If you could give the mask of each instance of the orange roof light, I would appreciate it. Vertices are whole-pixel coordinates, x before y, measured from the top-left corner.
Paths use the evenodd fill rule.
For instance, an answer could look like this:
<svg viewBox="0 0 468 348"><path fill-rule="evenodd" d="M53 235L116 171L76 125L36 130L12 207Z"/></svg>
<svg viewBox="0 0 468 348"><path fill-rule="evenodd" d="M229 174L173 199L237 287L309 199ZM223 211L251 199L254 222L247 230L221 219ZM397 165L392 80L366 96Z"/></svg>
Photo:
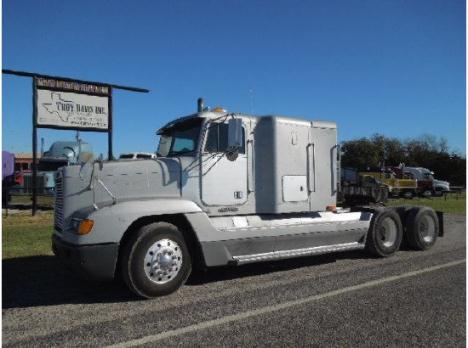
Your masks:
<svg viewBox="0 0 468 348"><path fill-rule="evenodd" d="M227 112L227 110L221 107L218 106L216 107L211 111L216 112Z"/></svg>

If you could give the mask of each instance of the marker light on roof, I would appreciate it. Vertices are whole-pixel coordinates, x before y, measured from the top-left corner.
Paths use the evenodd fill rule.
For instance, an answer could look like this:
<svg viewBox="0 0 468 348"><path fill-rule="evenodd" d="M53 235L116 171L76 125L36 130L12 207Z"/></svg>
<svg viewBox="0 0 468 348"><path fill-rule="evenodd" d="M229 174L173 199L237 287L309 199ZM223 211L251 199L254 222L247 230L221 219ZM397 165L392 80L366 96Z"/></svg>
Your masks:
<svg viewBox="0 0 468 348"><path fill-rule="evenodd" d="M227 110L223 108L218 106L219 107L216 107L211 111L216 112L227 112Z"/></svg>

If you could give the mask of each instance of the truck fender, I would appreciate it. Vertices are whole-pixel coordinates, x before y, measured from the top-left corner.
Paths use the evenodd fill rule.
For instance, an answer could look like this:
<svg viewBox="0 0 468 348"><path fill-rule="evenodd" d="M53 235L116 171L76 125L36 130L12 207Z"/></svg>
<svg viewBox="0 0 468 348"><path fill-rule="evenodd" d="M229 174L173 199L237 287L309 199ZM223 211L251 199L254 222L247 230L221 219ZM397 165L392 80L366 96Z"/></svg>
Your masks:
<svg viewBox="0 0 468 348"><path fill-rule="evenodd" d="M120 243L124 234L133 223L141 218L158 216L163 215L202 213L202 211L198 205L189 200L165 198L158 199L131 201L126 201L102 208L90 214L87 218L94 221L93 231L85 236L81 236L80 244Z"/></svg>

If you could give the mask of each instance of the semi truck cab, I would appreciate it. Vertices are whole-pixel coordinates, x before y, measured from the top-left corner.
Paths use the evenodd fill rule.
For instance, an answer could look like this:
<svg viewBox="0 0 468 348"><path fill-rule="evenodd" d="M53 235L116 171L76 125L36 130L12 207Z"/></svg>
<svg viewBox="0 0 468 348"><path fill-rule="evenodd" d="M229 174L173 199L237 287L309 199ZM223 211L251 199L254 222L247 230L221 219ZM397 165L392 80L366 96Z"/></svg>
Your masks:
<svg viewBox="0 0 468 348"><path fill-rule="evenodd" d="M174 291L185 282L193 267L205 268L214 266L233 265L350 250L367 249L375 255L390 256L398 249L404 234L403 225L412 224L413 246L418 249L431 247L442 230L437 214L431 210L374 208L370 207L336 208L336 200L339 184L340 157L336 123L327 121L315 121L272 115L259 117L240 113L232 113L222 109L207 110L199 105L197 113L171 121L158 130L160 140L156 158L137 161L97 161L61 168L56 178L55 231L53 237L53 251L79 271L100 280L111 280L119 273L129 288L138 295L146 298L164 295ZM424 226L421 233L421 218Z"/></svg>

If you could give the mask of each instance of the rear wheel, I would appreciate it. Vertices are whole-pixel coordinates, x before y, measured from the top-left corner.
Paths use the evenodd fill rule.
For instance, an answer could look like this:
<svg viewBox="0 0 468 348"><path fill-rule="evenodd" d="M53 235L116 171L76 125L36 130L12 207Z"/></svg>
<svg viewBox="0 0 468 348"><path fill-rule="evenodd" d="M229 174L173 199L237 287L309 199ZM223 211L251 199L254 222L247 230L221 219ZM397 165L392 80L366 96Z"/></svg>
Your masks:
<svg viewBox="0 0 468 348"><path fill-rule="evenodd" d="M414 193L411 191L404 191L406 192L402 192L404 193L402 194L404 198L408 199L412 199L414 197Z"/></svg>
<svg viewBox="0 0 468 348"><path fill-rule="evenodd" d="M409 246L417 250L426 250L434 245L439 233L439 225L437 216L434 210L428 207L415 207L409 211L406 221L406 239Z"/></svg>
<svg viewBox="0 0 468 348"><path fill-rule="evenodd" d="M191 259L185 241L181 232L174 225L164 222L158 222L144 226L134 234L123 247L122 254L121 270L124 281L131 290L138 295L146 298L150 298L169 294L177 290L187 279L191 271Z"/></svg>
<svg viewBox="0 0 468 348"><path fill-rule="evenodd" d="M402 240L403 230L400 218L397 212L393 210L386 209L382 211L376 211L369 229L366 242L366 249L374 255L382 257L388 257L395 253L399 248Z"/></svg>

